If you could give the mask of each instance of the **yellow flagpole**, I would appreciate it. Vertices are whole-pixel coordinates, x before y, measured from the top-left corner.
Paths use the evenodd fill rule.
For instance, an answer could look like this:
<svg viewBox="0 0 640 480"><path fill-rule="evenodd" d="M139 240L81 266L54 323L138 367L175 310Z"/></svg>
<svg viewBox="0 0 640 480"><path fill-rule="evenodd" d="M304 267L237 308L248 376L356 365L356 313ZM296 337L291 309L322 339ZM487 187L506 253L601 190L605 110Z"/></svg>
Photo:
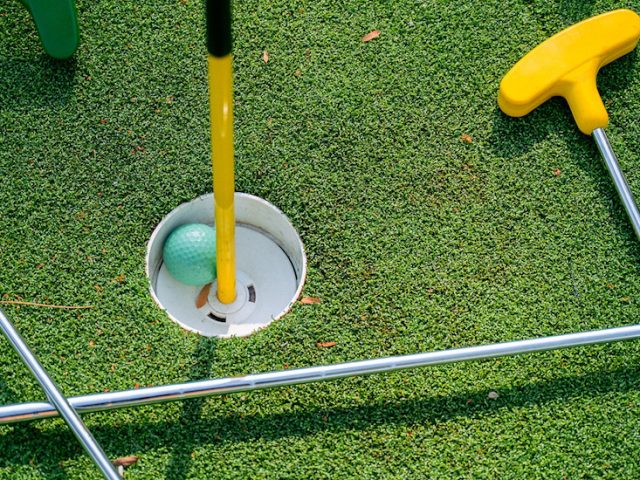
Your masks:
<svg viewBox="0 0 640 480"><path fill-rule="evenodd" d="M221 303L226 304L234 302L236 298L236 254L235 250L234 175L234 164L232 66L232 53L220 57L208 54L208 74L211 140L211 154L213 177L213 187L215 203L216 249L217 273L217 297Z"/></svg>

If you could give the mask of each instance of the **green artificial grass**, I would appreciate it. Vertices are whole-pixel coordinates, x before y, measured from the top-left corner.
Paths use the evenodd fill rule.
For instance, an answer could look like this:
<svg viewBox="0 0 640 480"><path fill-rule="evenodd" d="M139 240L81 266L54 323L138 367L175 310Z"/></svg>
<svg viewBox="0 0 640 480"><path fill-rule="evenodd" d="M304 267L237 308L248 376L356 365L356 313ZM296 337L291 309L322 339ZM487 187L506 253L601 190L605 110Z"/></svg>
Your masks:
<svg viewBox="0 0 640 480"><path fill-rule="evenodd" d="M577 131L565 102L553 99L523 119L507 118L495 102L500 79L523 54L553 33L584 18L618 7L640 8L638 2L501 0L237 1L234 9L237 190L263 197L283 210L300 232L308 254L309 272L304 293L321 299L320 305L297 305L288 316L248 338L219 341L189 334L170 322L149 297L144 269L145 242L162 217L182 202L211 191L203 4L197 0L78 1L81 44L73 60L59 63L44 56L28 13L17 1L0 5L0 296L4 299L68 305L93 305L88 311L2 306L67 396L441 349L632 324L640 318L640 249L591 140ZM640 478L640 342L627 342L92 414L83 417L110 457L139 456L125 475L129 479L238 478ZM0 427L0 479L96 479L101 477L62 421L56 419ZM633 191L640 197L640 60L634 52L603 69L598 82L611 117L608 134ZM4 339L0 341L0 405L44 399L43 393ZM375 28L382 34L365 44L361 37ZM334 348L317 348L316 342L338 342Z"/></svg>

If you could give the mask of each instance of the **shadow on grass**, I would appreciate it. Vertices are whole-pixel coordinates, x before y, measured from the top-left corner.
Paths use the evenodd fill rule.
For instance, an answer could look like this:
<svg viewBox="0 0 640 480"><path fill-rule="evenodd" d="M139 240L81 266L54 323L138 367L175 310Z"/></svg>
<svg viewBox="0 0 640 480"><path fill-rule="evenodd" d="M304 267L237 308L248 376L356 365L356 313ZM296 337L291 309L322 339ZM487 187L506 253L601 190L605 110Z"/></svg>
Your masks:
<svg viewBox="0 0 640 480"><path fill-rule="evenodd" d="M44 54L36 58L22 59L0 58L0 111L17 111L22 112L37 109L59 109L66 105L71 94L76 81L76 62L75 58L63 61L53 59Z"/></svg>
<svg viewBox="0 0 640 480"><path fill-rule="evenodd" d="M488 401L486 389L465 392L455 396L435 396L407 401L381 402L375 404L336 408L316 408L290 413L242 417L236 416L223 416L212 418L200 418L204 399L184 401L182 418L177 422L129 425L118 427L99 427L92 429L111 456L130 454L130 444L142 450L170 447L173 454L165 472L165 478L184 478L188 472L192 452L199 446L260 440L273 442L286 437L303 438L324 431L338 432L350 430L365 430L377 425L397 425L436 424L461 418L477 419L500 414L505 410L516 409L579 398L640 389L640 367L627 367L611 371L603 371L584 376L560 378L552 381L535 383L509 388L500 388L500 398ZM12 432L0 436L0 469L24 462L26 452L38 451L48 444L57 444L56 454L42 455L37 460L42 471L54 471L59 464L72 456L81 455L79 448L65 446L76 443L68 431L39 432L26 423L12 426ZM207 371L211 345L203 342L198 349L204 360L193 369L201 373ZM379 378L368 380L377 382L384 381Z"/></svg>
<svg viewBox="0 0 640 480"><path fill-rule="evenodd" d="M216 344L213 340L201 337L194 355L195 359L195 363L190 372L189 378L198 379L209 378ZM190 468L192 448L186 450L178 447L173 450L171 458L165 470L165 478L172 479L186 478ZM181 415L178 424L181 430L188 429L194 424L198 424L202 422L201 415L203 405L206 400L205 398L198 398L189 401L183 402ZM141 436L146 433L140 432Z"/></svg>

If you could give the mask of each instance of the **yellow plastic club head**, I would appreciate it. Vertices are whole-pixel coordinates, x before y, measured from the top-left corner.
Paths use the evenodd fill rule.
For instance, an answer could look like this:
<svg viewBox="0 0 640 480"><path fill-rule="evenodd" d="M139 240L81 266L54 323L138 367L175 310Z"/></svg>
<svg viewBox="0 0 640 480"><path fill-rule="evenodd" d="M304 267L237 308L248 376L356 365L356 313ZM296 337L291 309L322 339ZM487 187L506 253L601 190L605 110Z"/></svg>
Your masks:
<svg viewBox="0 0 640 480"><path fill-rule="evenodd" d="M498 99L498 103L503 112L514 117L524 116L552 97L561 96L567 100L579 129L586 134L591 134L594 129L607 127L608 115L597 90L596 77L600 68L634 49L640 38L640 17L633 11L621 9L593 17L563 30L536 47L521 59L505 76L501 82Z"/></svg>

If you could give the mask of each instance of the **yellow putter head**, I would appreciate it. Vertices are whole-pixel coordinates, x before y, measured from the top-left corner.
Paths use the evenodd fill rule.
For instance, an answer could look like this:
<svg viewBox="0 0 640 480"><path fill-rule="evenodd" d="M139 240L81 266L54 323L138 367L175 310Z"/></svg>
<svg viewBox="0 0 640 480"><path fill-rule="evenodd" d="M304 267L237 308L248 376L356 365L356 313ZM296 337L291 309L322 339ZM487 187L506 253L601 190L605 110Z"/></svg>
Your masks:
<svg viewBox="0 0 640 480"><path fill-rule="evenodd" d="M579 129L586 134L591 134L595 129L607 127L608 115L598 92L596 84L596 76L601 67L632 51L640 38L640 17L633 11L621 9L596 16L574 25L558 33L539 45L521 59L505 76L500 85L498 100L501 110L508 115L516 117L524 116L552 97L561 96L567 100Z"/></svg>

